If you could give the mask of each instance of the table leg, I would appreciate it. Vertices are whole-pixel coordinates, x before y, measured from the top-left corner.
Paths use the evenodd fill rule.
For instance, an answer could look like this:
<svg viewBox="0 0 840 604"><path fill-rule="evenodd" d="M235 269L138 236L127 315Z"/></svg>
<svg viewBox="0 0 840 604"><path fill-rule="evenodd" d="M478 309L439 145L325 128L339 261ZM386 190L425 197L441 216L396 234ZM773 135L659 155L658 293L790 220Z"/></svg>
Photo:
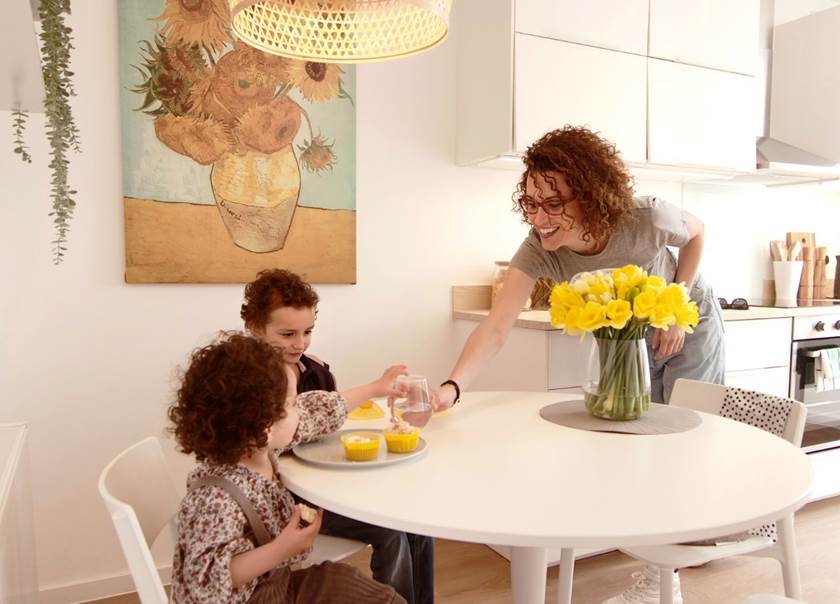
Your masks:
<svg viewBox="0 0 840 604"><path fill-rule="evenodd" d="M798 600L802 598L798 556L795 539L794 520L793 513L777 521L777 526L779 541L783 552L782 561L782 568L785 596Z"/></svg>
<svg viewBox="0 0 840 604"><path fill-rule="evenodd" d="M574 564L575 560L573 548L562 548L559 568L558 587L558 604L571 604L572 589L573 581Z"/></svg>
<svg viewBox="0 0 840 604"><path fill-rule="evenodd" d="M545 595L547 564L547 549L538 547L511 547L511 579L513 604L545 604Z"/></svg>

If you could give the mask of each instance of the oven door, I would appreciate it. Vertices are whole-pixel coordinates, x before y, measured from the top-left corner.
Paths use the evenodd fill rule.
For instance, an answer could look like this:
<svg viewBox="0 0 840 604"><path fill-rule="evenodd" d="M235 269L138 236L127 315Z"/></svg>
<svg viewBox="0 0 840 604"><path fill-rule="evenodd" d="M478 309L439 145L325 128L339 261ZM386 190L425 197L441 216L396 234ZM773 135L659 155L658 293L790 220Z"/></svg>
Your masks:
<svg viewBox="0 0 840 604"><path fill-rule="evenodd" d="M789 396L804 403L808 410L802 446L808 452L840 447L840 338L822 338L820 339L795 341L792 350L792 371Z"/></svg>

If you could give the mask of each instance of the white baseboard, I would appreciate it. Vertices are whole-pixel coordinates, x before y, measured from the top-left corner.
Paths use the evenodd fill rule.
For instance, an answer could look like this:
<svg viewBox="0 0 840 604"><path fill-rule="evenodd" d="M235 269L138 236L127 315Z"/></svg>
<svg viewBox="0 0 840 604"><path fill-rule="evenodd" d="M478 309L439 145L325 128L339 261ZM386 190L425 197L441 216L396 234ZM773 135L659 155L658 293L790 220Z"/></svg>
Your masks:
<svg viewBox="0 0 840 604"><path fill-rule="evenodd" d="M73 604L106 598L136 591L132 576L128 573L80 582L48 587L39 590L39 604ZM171 564L158 569L164 584L169 584L171 576Z"/></svg>

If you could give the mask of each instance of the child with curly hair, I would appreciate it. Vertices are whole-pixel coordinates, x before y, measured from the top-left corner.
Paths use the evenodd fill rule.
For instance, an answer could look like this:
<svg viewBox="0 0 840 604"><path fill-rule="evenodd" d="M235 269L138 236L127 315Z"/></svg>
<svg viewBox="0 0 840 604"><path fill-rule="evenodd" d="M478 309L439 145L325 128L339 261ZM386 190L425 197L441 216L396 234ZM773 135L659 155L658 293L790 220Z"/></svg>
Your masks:
<svg viewBox="0 0 840 604"><path fill-rule="evenodd" d="M265 342L240 334L227 332L214 343L193 352L174 402L168 410L173 432L182 452L194 455L199 464L188 476L188 490L177 515L178 534L173 562L172 599L178 604L243 603L283 604L321 602L353 604L364 602L390 604L406 602L393 589L364 576L349 565L328 562L294 571L290 566L305 559L321 526L323 511L319 511L311 524L302 527L300 511L276 469L278 451L338 430L346 419L347 409L371 396L393 395L393 381L406 370L401 366L390 367L377 381L344 392L311 391L291 399L286 395L293 378L278 351Z"/></svg>
<svg viewBox="0 0 840 604"><path fill-rule="evenodd" d="M288 368L295 373L298 394L314 390L336 390L336 381L327 364L308 352L316 320L319 298L312 286L297 275L287 270L274 269L260 272L254 281L246 285L241 316L249 333L279 349ZM374 579L392 586L411 604L434 604L434 542L432 538L377 526L342 516L327 510L324 514L321 532L334 536L362 541L372 546L371 568Z"/></svg>

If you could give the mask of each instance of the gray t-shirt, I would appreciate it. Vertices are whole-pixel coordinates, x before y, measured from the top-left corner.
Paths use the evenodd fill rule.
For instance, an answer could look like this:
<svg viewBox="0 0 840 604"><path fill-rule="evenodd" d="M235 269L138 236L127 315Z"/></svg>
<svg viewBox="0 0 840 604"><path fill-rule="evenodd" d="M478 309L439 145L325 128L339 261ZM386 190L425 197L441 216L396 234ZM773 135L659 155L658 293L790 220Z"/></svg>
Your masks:
<svg viewBox="0 0 840 604"><path fill-rule="evenodd" d="M679 208L655 197L635 197L634 220L620 223L601 252L594 255L582 255L563 247L550 252L543 248L533 228L511 260L511 266L518 268L533 278L547 277L557 282L568 280L579 272L618 268L628 264L639 265L650 274L661 276L668 283L673 282L677 266L676 258L667 246L680 248L689 242L688 230ZM698 273L690 297L699 303L709 288Z"/></svg>

